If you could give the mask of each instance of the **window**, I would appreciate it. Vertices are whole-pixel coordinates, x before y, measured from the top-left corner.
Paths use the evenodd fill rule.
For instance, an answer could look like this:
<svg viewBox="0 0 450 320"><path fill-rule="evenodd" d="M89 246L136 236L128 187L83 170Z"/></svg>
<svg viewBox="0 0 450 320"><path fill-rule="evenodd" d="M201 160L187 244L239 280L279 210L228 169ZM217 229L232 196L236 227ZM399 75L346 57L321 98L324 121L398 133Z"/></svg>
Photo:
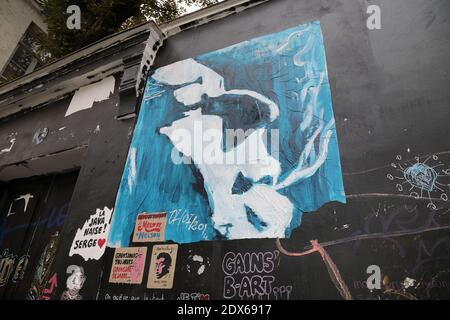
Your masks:
<svg viewBox="0 0 450 320"><path fill-rule="evenodd" d="M39 49L38 38L45 34L35 23L31 23L21 40L19 42L12 56L0 74L0 84L7 82L28 73L32 72L34 69L43 65L45 60L49 57L49 54Z"/></svg>

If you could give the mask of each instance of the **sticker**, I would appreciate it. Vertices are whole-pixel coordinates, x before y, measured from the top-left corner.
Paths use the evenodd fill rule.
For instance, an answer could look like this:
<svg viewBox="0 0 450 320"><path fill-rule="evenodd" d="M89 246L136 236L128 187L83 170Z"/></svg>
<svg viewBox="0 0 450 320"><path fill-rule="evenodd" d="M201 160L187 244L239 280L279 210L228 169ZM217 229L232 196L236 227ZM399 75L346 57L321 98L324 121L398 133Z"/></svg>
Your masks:
<svg viewBox="0 0 450 320"><path fill-rule="evenodd" d="M142 281L145 264L147 249L146 247L130 247L128 248L116 248L113 260L109 281L111 283L139 284L141 284Z"/></svg>
<svg viewBox="0 0 450 320"><path fill-rule="evenodd" d="M150 214L146 213L142 213L137 216L133 237L133 242L151 242L164 241L164 236L167 218L165 213L156 213Z"/></svg>
<svg viewBox="0 0 450 320"><path fill-rule="evenodd" d="M87 278L83 266L71 265L66 269L66 273L69 275L66 281L66 290L61 294L60 300L83 300L83 296L80 293L81 289L82 289Z"/></svg>
<svg viewBox="0 0 450 320"><path fill-rule="evenodd" d="M87 261L90 259L98 260L104 254L106 246L106 240L109 230L112 213L113 209L110 209L104 206L104 209L96 209L96 213L90 216L81 229L78 229L72 244L69 255L70 256L77 254L83 257Z"/></svg>
<svg viewBox="0 0 450 320"><path fill-rule="evenodd" d="M150 267L148 280L147 284L147 288L162 289L172 289L175 271L177 252L178 248L178 244L172 244L170 245L155 245L153 248Z"/></svg>

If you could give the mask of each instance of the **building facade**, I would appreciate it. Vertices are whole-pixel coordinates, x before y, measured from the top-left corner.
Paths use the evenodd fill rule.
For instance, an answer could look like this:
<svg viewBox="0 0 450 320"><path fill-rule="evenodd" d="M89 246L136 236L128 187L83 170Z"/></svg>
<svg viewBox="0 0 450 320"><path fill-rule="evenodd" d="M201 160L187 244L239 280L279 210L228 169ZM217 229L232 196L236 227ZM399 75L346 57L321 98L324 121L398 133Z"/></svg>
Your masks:
<svg viewBox="0 0 450 320"><path fill-rule="evenodd" d="M449 299L450 263L449 205L450 179L448 88L449 76L448 4L445 0L424 3L410 0L369 2L381 8L381 29L368 29L368 1L229 0L159 26L151 22L109 37L0 87L0 211L0 297L4 299L95 299L106 300L199 299Z"/></svg>
<svg viewBox="0 0 450 320"><path fill-rule="evenodd" d="M43 64L43 57L40 56L35 48L37 43L37 38L40 33L46 32L46 26L39 2L33 0L5 0L1 2L0 11L0 30L2 30L2 34L0 46L0 84L4 83L32 71Z"/></svg>

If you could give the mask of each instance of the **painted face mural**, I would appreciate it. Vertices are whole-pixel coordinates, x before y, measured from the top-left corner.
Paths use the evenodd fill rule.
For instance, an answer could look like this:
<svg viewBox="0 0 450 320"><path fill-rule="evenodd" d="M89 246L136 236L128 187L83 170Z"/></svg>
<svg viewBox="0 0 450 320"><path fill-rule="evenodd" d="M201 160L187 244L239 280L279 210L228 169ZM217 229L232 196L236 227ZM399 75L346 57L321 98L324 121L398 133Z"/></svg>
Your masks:
<svg viewBox="0 0 450 320"><path fill-rule="evenodd" d="M258 38L160 68L149 78L119 191L108 243L113 246L127 246L137 215L142 212L167 211L165 239L183 243L217 239L265 238L282 238L290 235L291 231L300 224L302 213L314 211L328 201L345 201L337 140L321 30L318 21Z"/></svg>
<svg viewBox="0 0 450 320"><path fill-rule="evenodd" d="M171 255L165 252L161 252L157 257L155 270L157 279L160 279L169 273L169 270L171 266L172 260Z"/></svg>

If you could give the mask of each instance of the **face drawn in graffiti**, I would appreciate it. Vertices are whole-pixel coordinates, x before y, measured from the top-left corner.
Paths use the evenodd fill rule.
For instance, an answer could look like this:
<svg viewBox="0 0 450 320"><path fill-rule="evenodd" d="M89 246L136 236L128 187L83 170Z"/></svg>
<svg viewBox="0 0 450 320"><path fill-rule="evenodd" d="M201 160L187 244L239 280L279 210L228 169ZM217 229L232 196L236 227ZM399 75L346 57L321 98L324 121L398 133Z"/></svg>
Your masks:
<svg viewBox="0 0 450 320"><path fill-rule="evenodd" d="M193 253L191 249L190 253L187 258L187 262L185 268L188 273L196 276L200 276L205 274L205 273L210 267L211 266L209 257L202 255Z"/></svg>
<svg viewBox="0 0 450 320"><path fill-rule="evenodd" d="M182 209L194 214L200 223L208 226L206 233L191 229L185 230L169 223L166 229L166 239L184 243L215 239L282 238L289 236L293 229L299 225L302 213L315 211L325 203L333 200L345 202L333 112L322 37L319 22L314 22L277 33L257 38L197 57L184 60L157 69L148 80L140 114L116 204L118 214L114 217L109 242L126 246L129 239L126 212Z"/></svg>
<svg viewBox="0 0 450 320"><path fill-rule="evenodd" d="M169 274L172 263L172 258L169 253L163 252L161 252L157 257L156 262L156 266L155 271L157 279L160 279Z"/></svg>
<svg viewBox="0 0 450 320"><path fill-rule="evenodd" d="M141 252L141 250L139 250L137 254L137 256L131 269L131 276L132 282L137 283L135 282L140 282L140 281L145 264L145 253Z"/></svg>
<svg viewBox="0 0 450 320"><path fill-rule="evenodd" d="M80 266L73 265L68 267L67 270L68 273L71 273L66 282L66 286L67 290L64 291L61 297L61 300L82 300L82 295L78 292L82 289L87 278L84 272L84 267Z"/></svg>

